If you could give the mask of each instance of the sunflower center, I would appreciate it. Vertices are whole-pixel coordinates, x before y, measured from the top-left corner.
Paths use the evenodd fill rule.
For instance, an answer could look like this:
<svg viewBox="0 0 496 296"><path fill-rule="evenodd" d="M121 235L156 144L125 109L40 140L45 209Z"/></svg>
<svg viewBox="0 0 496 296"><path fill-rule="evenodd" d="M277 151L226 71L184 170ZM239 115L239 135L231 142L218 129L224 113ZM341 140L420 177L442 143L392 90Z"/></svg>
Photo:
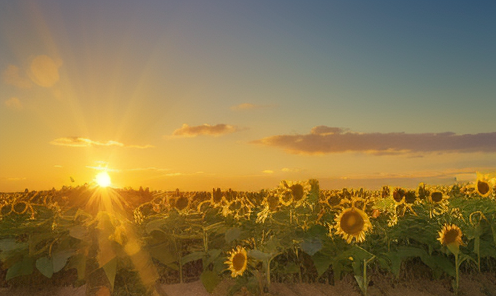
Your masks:
<svg viewBox="0 0 496 296"><path fill-rule="evenodd" d="M291 188L294 200L297 201L301 200L303 197L304 193L303 186L300 184L296 184L292 186L291 187Z"/></svg>
<svg viewBox="0 0 496 296"><path fill-rule="evenodd" d="M353 235L360 233L363 229L365 225L365 222L363 218L358 212L354 211L351 211L344 213L342 217L341 216L340 224L341 228L344 232L348 234Z"/></svg>
<svg viewBox="0 0 496 296"><path fill-rule="evenodd" d="M447 231L444 236L444 240L443 241L444 245L448 245L457 242L457 239L459 235L459 233L457 229L452 229L448 231Z"/></svg>
<svg viewBox="0 0 496 296"><path fill-rule="evenodd" d="M243 269L245 262L246 258L245 258L244 254L240 253L238 253L233 257L232 261L232 265L234 269L234 270L239 271Z"/></svg>
<svg viewBox="0 0 496 296"><path fill-rule="evenodd" d="M399 189L401 190L395 190L393 193L393 199L397 202L401 202L401 201L405 194L404 194L403 190Z"/></svg>
<svg viewBox="0 0 496 296"><path fill-rule="evenodd" d="M291 201L292 196L290 192L286 192L282 194L282 198L283 202L287 203Z"/></svg>
<svg viewBox="0 0 496 296"><path fill-rule="evenodd" d="M183 196L177 199L175 205L176 209L180 210L180 211L186 208L187 207L189 202L187 198Z"/></svg>
<svg viewBox="0 0 496 296"><path fill-rule="evenodd" d="M486 182L482 181L478 181L477 186L478 192L483 195L487 194L489 191L489 184Z"/></svg>
<svg viewBox="0 0 496 296"><path fill-rule="evenodd" d="M277 196L270 195L268 198L268 203L270 212L271 211L276 211L279 205L279 200Z"/></svg>
<svg viewBox="0 0 496 296"><path fill-rule="evenodd" d="M444 195L440 192L434 192L431 194L431 198L433 202L437 202L436 203L441 201L443 196Z"/></svg>

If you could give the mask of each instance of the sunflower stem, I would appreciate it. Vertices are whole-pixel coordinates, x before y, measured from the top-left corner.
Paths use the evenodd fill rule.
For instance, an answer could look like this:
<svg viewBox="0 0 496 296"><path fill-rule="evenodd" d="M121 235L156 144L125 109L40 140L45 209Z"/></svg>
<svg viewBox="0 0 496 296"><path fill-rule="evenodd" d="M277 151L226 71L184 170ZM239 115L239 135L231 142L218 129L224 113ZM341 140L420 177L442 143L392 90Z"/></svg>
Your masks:
<svg viewBox="0 0 496 296"><path fill-rule="evenodd" d="M455 295L458 295L459 281L459 260L458 258L459 256L457 252L455 255L455 277L456 275L455 282Z"/></svg>

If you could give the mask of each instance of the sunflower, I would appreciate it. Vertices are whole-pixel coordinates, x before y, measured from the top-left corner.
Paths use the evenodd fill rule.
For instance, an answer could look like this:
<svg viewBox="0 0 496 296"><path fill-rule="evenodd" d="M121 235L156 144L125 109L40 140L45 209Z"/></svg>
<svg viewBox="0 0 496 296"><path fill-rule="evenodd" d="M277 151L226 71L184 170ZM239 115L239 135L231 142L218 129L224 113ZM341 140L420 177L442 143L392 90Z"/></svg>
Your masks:
<svg viewBox="0 0 496 296"><path fill-rule="evenodd" d="M372 226L369 219L368 215L363 211L357 208L353 207L344 210L337 216L335 220L336 224L335 228L337 229L336 234L340 235L350 244L354 237L357 242L361 242L365 240L365 234Z"/></svg>
<svg viewBox="0 0 496 296"><path fill-rule="evenodd" d="M232 250L229 254L229 256L228 260L223 263L227 264L229 267L227 268L231 271L231 275L233 278L239 276L243 275L243 274L247 267L247 254L246 250L242 247L241 246L237 246L237 248Z"/></svg>
<svg viewBox="0 0 496 296"><path fill-rule="evenodd" d="M475 185L474 185L476 193L483 197L487 197L492 193L494 184L494 178L489 179L489 175L485 175L480 173L477 173L477 179Z"/></svg>
<svg viewBox="0 0 496 296"><path fill-rule="evenodd" d="M279 191L283 191L280 194L281 203L284 205L288 205L294 202L297 207L303 204L311 190L311 186L310 182L306 181L301 182L299 181L288 181L284 180L280 182Z"/></svg>
<svg viewBox="0 0 496 296"><path fill-rule="evenodd" d="M183 213L187 212L189 208L190 204L190 200L187 196L183 195L177 197L174 204L174 207L178 212Z"/></svg>
<svg viewBox="0 0 496 296"><path fill-rule="evenodd" d="M463 236L461 229L457 226L453 224L449 225L445 224L439 233L439 237L438 239L442 245L447 246L451 246L449 245L455 246L464 245L462 239L462 234Z"/></svg>

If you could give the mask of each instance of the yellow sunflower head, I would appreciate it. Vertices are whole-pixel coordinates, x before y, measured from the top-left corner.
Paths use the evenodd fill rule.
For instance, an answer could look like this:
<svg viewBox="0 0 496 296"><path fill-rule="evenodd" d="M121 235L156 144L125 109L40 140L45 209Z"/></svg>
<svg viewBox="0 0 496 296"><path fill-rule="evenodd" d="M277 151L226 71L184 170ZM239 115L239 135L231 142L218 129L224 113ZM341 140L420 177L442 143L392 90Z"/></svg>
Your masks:
<svg viewBox="0 0 496 296"><path fill-rule="evenodd" d="M293 202L298 206L304 202L311 190L311 186L310 182L306 181L301 182L299 181L289 181L283 180L285 181L281 181L280 187L280 191L282 191L281 198L281 203L289 205Z"/></svg>
<svg viewBox="0 0 496 296"><path fill-rule="evenodd" d="M394 200L398 203L400 203L402 202L404 197L405 197L405 190L404 190L401 188L395 188L392 195Z"/></svg>
<svg viewBox="0 0 496 296"><path fill-rule="evenodd" d="M336 217L335 221L336 223L335 228L337 229L336 234L340 235L350 244L354 237L357 242L361 242L365 240L365 236L367 231L372 228L368 215L363 211L357 208L352 207L344 210Z"/></svg>
<svg viewBox="0 0 496 296"><path fill-rule="evenodd" d="M477 173L477 179L474 186L475 188L476 193L483 197L488 197L492 193L494 185L494 178L490 178L489 175L485 175L480 173Z"/></svg>
<svg viewBox="0 0 496 296"><path fill-rule="evenodd" d="M447 246L455 246L464 245L462 239L462 234L463 236L461 229L457 226L453 224L449 225L445 224L439 233L438 232L439 236L438 239L442 245Z"/></svg>
<svg viewBox="0 0 496 296"><path fill-rule="evenodd" d="M237 248L232 250L229 254L229 256L228 260L224 262L224 263L228 265L228 269L231 271L231 275L233 278L239 276L243 275L243 274L247 267L247 254L246 250L242 247L241 246L237 246Z"/></svg>
<svg viewBox="0 0 496 296"><path fill-rule="evenodd" d="M180 212L187 212L189 208L190 204L190 201L188 197L184 195L180 195L182 196L177 197L174 204L174 208Z"/></svg>

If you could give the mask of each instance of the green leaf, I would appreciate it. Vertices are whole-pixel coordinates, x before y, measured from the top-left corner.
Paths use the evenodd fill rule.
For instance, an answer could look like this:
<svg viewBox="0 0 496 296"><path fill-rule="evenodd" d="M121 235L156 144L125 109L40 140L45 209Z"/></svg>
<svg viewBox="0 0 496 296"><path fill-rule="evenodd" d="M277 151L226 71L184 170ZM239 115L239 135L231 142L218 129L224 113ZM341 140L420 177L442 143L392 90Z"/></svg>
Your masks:
<svg viewBox="0 0 496 296"><path fill-rule="evenodd" d="M235 240L238 239L241 234L241 229L236 227L235 227L228 229L225 233L225 239L227 243L230 243Z"/></svg>
<svg viewBox="0 0 496 296"><path fill-rule="evenodd" d="M319 278L326 270L327 270L333 261L333 259L331 256L327 256L321 253L316 253L311 257L314 265L318 273Z"/></svg>
<svg viewBox="0 0 496 296"><path fill-rule="evenodd" d="M112 291L114 288L114 283L117 270L117 258L113 258L113 259L103 266L103 268L108 279L110 283Z"/></svg>
<svg viewBox="0 0 496 296"><path fill-rule="evenodd" d="M344 269L344 265L339 261L335 260L337 261L332 261L332 268L334 276L334 283L338 283L341 278L341 274ZM324 271L325 273L325 270Z"/></svg>
<svg viewBox="0 0 496 296"><path fill-rule="evenodd" d="M255 249L256 250L249 250L248 252L248 256L261 261L266 261L270 260L271 256L271 254L265 253Z"/></svg>
<svg viewBox="0 0 496 296"><path fill-rule="evenodd" d="M53 266L53 272L55 273L61 270L66 264L68 259L72 256L74 252L71 250L64 250L53 254L52 256Z"/></svg>
<svg viewBox="0 0 496 296"><path fill-rule="evenodd" d="M158 231L162 231L162 229L161 227L166 223L165 219L155 219L157 220L153 220L147 223L145 227L147 233L150 234L154 231L156 230Z"/></svg>
<svg viewBox="0 0 496 296"><path fill-rule="evenodd" d="M16 263L13 266L8 269L6 276L6 281L7 281L13 278L24 275L29 275L34 271L34 267L33 265L34 261L33 259L29 257L24 257L23 260Z"/></svg>
<svg viewBox="0 0 496 296"><path fill-rule="evenodd" d="M282 274L294 274L299 272L300 270L300 266L294 262L290 262L286 264L285 264L280 272Z"/></svg>
<svg viewBox="0 0 496 296"><path fill-rule="evenodd" d="M316 238L307 238L309 239L305 239L300 245L301 250L308 254L308 255L312 256L316 253L322 249L323 245L320 239Z"/></svg>
<svg viewBox="0 0 496 296"><path fill-rule="evenodd" d="M174 262L177 262L181 259L178 256L170 251L169 250L165 244L161 244L163 245L158 245L151 248L149 250L150 255L154 258L160 261L162 264L167 265Z"/></svg>
<svg viewBox="0 0 496 296"><path fill-rule="evenodd" d="M16 242L16 240L12 238L8 238L6 239L0 240L0 251L5 252L9 252L11 251L24 249L28 247L28 244L26 243L20 243Z"/></svg>
<svg viewBox="0 0 496 296"><path fill-rule="evenodd" d="M204 259L204 268L208 267L208 266L216 260L220 255L222 251L219 249L212 249L208 251L208 255L207 258Z"/></svg>
<svg viewBox="0 0 496 296"><path fill-rule="evenodd" d="M87 238L88 232L87 228L82 226L83 225L77 225L71 228L70 227L69 234L70 236L80 240L83 240Z"/></svg>
<svg viewBox="0 0 496 296"><path fill-rule="evenodd" d="M54 272L53 269L53 264L52 260L47 257L42 257L37 260L36 261L36 267L40 272L42 274L46 277L49 278L51 278Z"/></svg>
<svg viewBox="0 0 496 296"><path fill-rule="evenodd" d="M202 273L200 277L202 283L208 293L212 293L217 286L221 281L221 278L216 272L207 270Z"/></svg>
<svg viewBox="0 0 496 296"><path fill-rule="evenodd" d="M423 255L425 256L421 256L421 259L423 263L424 263L432 269L435 270L441 270L450 276L455 276L455 267L453 263L447 258L443 256L435 256Z"/></svg>
<svg viewBox="0 0 496 296"><path fill-rule="evenodd" d="M205 257L206 253L201 251L196 251L198 252L193 252L184 256L180 259L181 265L183 265L189 262L194 261L201 259Z"/></svg>

